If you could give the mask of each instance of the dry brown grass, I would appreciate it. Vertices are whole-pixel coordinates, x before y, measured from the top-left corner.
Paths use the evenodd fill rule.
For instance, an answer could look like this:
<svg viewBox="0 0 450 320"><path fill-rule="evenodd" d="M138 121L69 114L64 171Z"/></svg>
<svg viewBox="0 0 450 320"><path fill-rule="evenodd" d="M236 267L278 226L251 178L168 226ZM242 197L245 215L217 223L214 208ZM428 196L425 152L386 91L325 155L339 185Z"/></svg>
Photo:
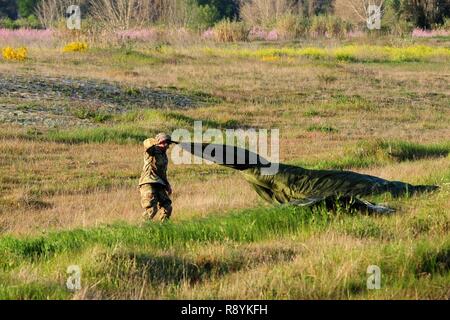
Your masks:
<svg viewBox="0 0 450 320"><path fill-rule="evenodd" d="M4 197L10 205L4 209L0 222L4 233L24 234L51 230L93 226L118 221L141 222L141 212L137 182L143 159L141 147L133 145L93 144L72 145L12 139L3 139L0 148L2 155L2 169L4 180L9 180L8 195ZM226 212L232 209L254 206L259 202L256 195L245 182L234 174L224 177L215 177L206 180L193 178L188 169L175 167L171 176L174 190L173 198L175 210L173 217L175 221L203 215L212 212ZM24 197L33 197L50 207L28 204L20 205ZM96 188L95 183L103 177L109 177L113 181L111 186ZM39 190L44 192L44 195L33 195ZM94 179L92 183L86 183L84 179ZM45 190L56 194L45 194Z"/></svg>
<svg viewBox="0 0 450 320"><path fill-rule="evenodd" d="M65 229L93 227L103 224L109 224L113 222L124 221L134 224L143 222L141 215L143 211L140 205L139 193L137 188L112 189L108 191L94 191L90 193L81 195L59 195L51 197L43 197L44 201L48 202L52 207L47 209L27 208L18 208L0 216L0 223L3 233L23 235ZM173 221L177 222L187 219L212 213L225 214L231 210L254 206L260 202L256 195L244 181L231 178L214 178L205 183L195 181L188 184L174 182L173 207L174 205Z"/></svg>

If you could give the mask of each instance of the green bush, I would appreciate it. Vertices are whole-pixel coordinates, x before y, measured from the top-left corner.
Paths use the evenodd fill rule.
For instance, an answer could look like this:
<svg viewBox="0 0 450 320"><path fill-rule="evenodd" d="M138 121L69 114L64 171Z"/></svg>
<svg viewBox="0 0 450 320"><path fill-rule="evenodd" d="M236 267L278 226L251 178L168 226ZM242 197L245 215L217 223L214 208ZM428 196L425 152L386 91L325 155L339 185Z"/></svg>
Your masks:
<svg viewBox="0 0 450 320"><path fill-rule="evenodd" d="M15 21L16 24L18 28L19 28L39 29L43 27L35 15L31 15L26 18L22 18Z"/></svg>
<svg viewBox="0 0 450 320"><path fill-rule="evenodd" d="M13 29L27 28L28 29L39 29L43 28L39 21L34 15L31 15L26 18L22 18L15 20L13 20L9 18L0 19L0 28Z"/></svg>
<svg viewBox="0 0 450 320"><path fill-rule="evenodd" d="M444 22L440 28L447 31L450 31L450 17L445 19L444 18Z"/></svg>
<svg viewBox="0 0 450 320"><path fill-rule="evenodd" d="M249 30L243 22L231 21L227 19L221 21L214 26L214 30L215 36L217 41L224 42L231 42L246 41L248 38Z"/></svg>
<svg viewBox="0 0 450 320"><path fill-rule="evenodd" d="M239 5L240 7L239 1L233 0L194 0L200 6L208 6L214 10L214 12L217 12L216 21L226 18L231 19L236 19L239 15Z"/></svg>
<svg viewBox="0 0 450 320"><path fill-rule="evenodd" d="M14 20L13 20L9 18L2 18L4 19L0 19L0 28L11 29L17 29L17 27Z"/></svg>
<svg viewBox="0 0 450 320"><path fill-rule="evenodd" d="M189 27L199 30L203 30L213 26L219 19L220 15L216 7L208 5L202 5L198 6L193 4L192 11L192 19L189 24Z"/></svg>
<svg viewBox="0 0 450 320"><path fill-rule="evenodd" d="M391 4L386 5L381 22L381 33L386 34L390 34L396 36L400 36L409 35L414 27L412 23L401 17L401 12L399 8L399 4L395 1ZM378 30L374 30L369 33L380 33Z"/></svg>
<svg viewBox="0 0 450 320"><path fill-rule="evenodd" d="M36 9L36 7L40 0L17 0L18 10L19 15L22 17L27 17L34 14Z"/></svg>

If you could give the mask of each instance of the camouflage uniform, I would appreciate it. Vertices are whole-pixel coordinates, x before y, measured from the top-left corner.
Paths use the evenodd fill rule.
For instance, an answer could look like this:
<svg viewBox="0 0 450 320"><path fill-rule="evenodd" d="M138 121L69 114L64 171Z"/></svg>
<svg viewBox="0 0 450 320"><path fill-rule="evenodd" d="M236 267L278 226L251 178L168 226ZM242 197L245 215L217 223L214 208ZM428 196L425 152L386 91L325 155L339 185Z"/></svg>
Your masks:
<svg viewBox="0 0 450 320"><path fill-rule="evenodd" d="M153 219L160 209L162 210L161 221L169 220L172 212L172 202L167 191L171 188L167 178L167 174L168 158L166 152L157 147L158 141L155 139L147 139L144 143L146 150L144 156L144 164L142 173L139 182L141 198L141 206L145 209L144 216L148 220Z"/></svg>

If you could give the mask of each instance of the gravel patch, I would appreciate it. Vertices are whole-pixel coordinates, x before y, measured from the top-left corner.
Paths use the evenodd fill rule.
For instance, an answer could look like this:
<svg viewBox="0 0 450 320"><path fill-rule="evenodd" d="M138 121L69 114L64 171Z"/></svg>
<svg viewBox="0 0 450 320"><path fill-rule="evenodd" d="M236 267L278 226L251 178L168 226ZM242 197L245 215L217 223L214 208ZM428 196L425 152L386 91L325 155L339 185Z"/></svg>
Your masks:
<svg viewBox="0 0 450 320"><path fill-rule="evenodd" d="M192 97L169 91L142 87L129 87L116 83L91 80L64 78L27 77L19 75L10 75L0 74L0 98L18 98L27 102L33 102L29 105L15 105L6 103L0 104L0 123L8 123L29 126L59 127L70 126L92 126L97 124L88 119L81 119L74 114L74 110L70 106L70 101L76 102L75 106L85 105L90 109L94 106L95 111L105 114L112 114L123 113L138 108L178 108L182 109L195 107L204 103L200 98Z"/></svg>

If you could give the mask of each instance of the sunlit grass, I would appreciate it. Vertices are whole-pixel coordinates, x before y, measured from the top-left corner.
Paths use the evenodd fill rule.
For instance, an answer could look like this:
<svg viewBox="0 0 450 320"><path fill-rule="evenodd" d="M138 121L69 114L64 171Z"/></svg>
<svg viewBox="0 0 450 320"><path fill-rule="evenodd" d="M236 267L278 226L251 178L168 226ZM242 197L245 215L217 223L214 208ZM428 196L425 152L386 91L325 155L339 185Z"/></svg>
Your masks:
<svg viewBox="0 0 450 320"><path fill-rule="evenodd" d="M299 47L299 43L243 43L212 46L134 46L119 48L91 48L82 54L62 54L58 46L50 48L30 47L29 58L24 64L0 60L1 73L39 78L56 77L120 83L123 91L119 103L125 107L116 113L88 96L81 100L71 96L63 99L43 98L45 93L32 90L25 96L1 93L0 103L26 114L42 110L49 112L56 106L66 106L72 118L83 120L88 126L61 126L50 129L36 125L1 124L0 138L0 298L41 299L206 299L304 299L321 298L332 299L447 298L449 278L448 255L450 173L449 168L447 81L449 49L441 43L423 40L424 46L404 44L419 42L406 39L392 41L360 42L351 46L334 41L312 41ZM367 199L395 208L397 213L387 216L368 216L363 213L351 214L343 210L337 213L265 204L235 170L214 165L169 165L169 178L174 187L172 223L165 225L154 223L142 224L137 183L142 165L142 140L159 132L181 128L192 130L194 121L202 120L203 128L280 128L280 161L316 169L344 169L415 184L435 184L441 186L438 192L411 197L394 198L383 195ZM175 106L127 104L146 87L167 94L176 93L204 104L179 108ZM82 269L82 290L74 294L65 289L67 265L78 264ZM366 290L367 266L381 266L382 290Z"/></svg>
<svg viewBox="0 0 450 320"><path fill-rule="evenodd" d="M350 45L334 48L321 48L317 47L295 48L291 47L273 48L260 48L256 49L242 48L205 48L204 52L209 55L230 56L257 58L264 60L275 61L273 57L299 57L303 56L315 59L333 59L341 61L368 62L398 62L427 61L440 58L445 60L450 59L450 49L440 47L418 46L397 47L381 46L359 45Z"/></svg>
<svg viewBox="0 0 450 320"><path fill-rule="evenodd" d="M347 147L344 153L334 158L330 158L314 162L301 160L295 160L291 163L318 169L340 169L363 168L382 166L398 162L407 161L412 161L421 159L447 157L450 152L450 143L446 141L429 145L397 140L388 140L377 139L373 140L361 141L354 145ZM326 127L314 127L314 130L329 132L334 131Z"/></svg>
<svg viewBox="0 0 450 320"><path fill-rule="evenodd" d="M226 217L211 216L206 218L193 220L177 224L170 223L164 224L149 223L142 227L138 227L125 224L119 224L91 229L82 229L52 233L41 237L19 239L11 237L4 237L0 239L0 251L3 256L1 267L10 269L18 262L17 257L33 259L42 257L47 258L57 253L80 250L92 245L103 244L108 246L123 245L149 245L164 249L172 246L185 247L194 243L221 242L233 241L247 243L269 238L275 238L283 234L307 228L311 223L317 227L324 224L330 219L329 213L322 208L315 209L286 206L277 208L255 209L231 214Z"/></svg>

